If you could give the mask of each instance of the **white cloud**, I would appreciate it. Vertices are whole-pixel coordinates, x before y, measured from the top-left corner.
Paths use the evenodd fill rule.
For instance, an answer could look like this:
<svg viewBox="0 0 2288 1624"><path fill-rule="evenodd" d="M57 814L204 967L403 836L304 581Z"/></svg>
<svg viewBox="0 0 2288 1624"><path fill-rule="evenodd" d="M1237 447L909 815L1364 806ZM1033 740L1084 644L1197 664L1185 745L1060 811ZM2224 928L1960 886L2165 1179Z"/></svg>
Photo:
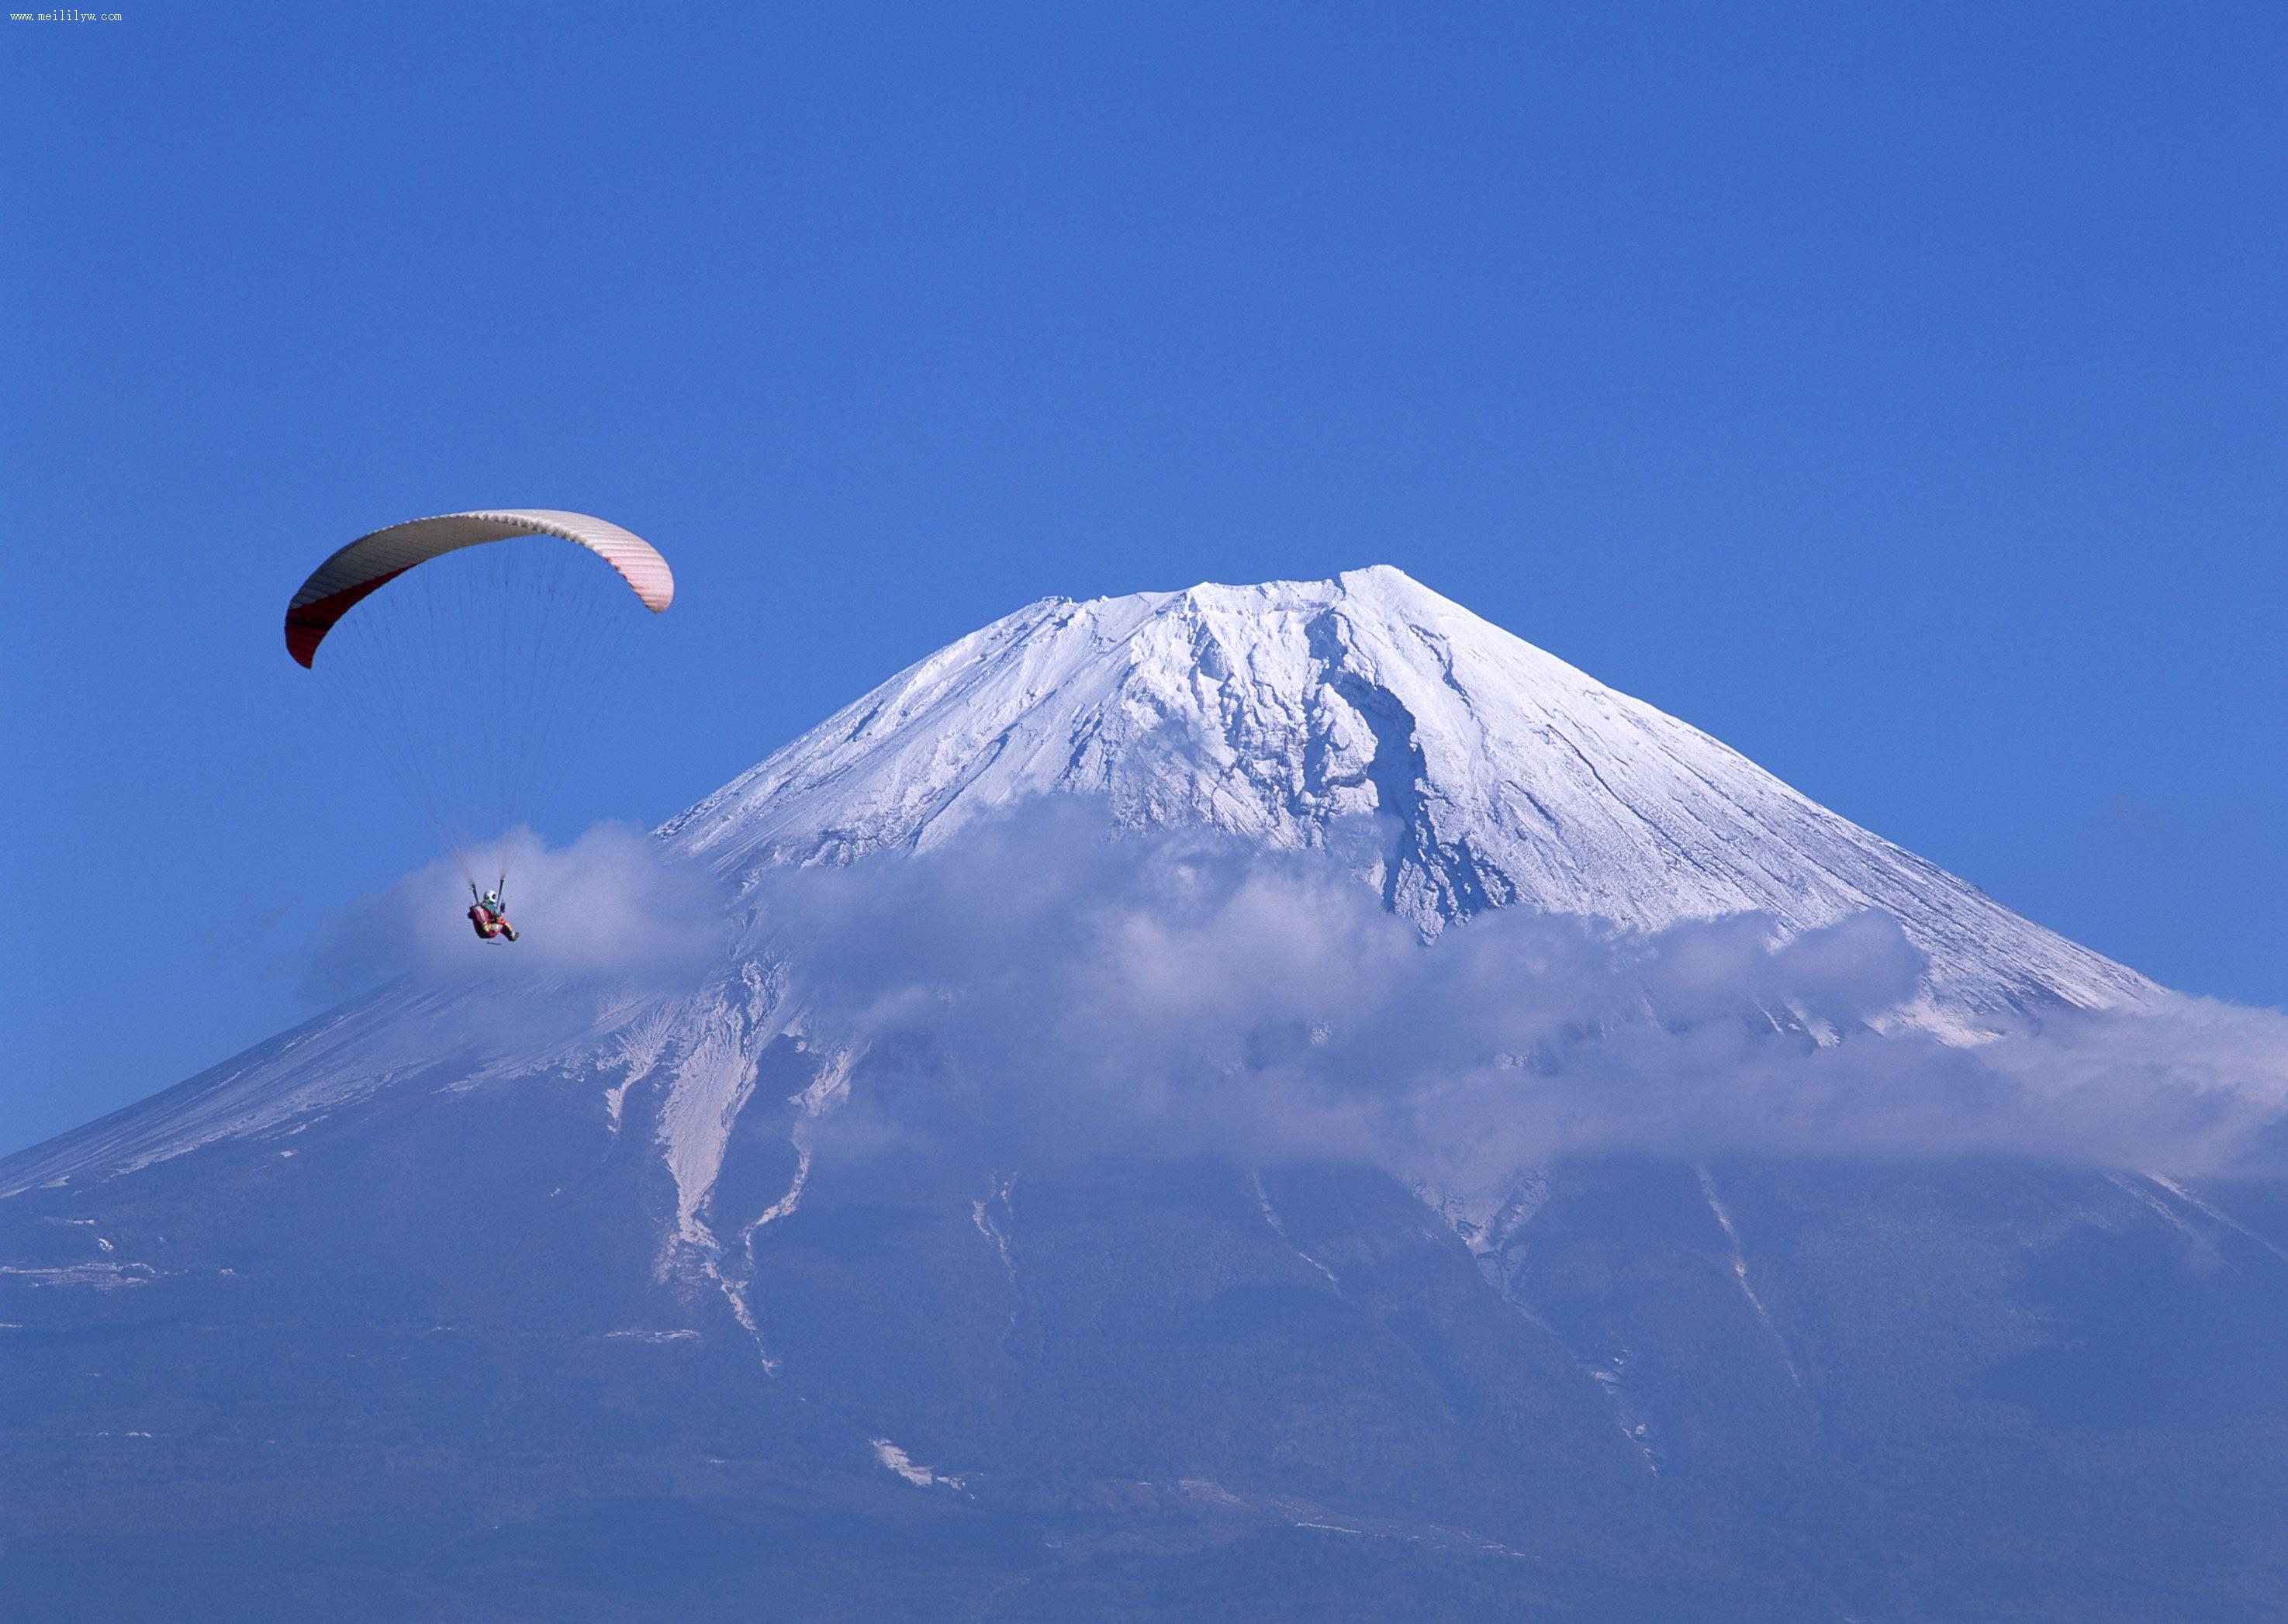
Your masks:
<svg viewBox="0 0 2288 1624"><path fill-rule="evenodd" d="M1498 910L1426 943L1325 854L1265 855L1205 836L1108 836L1103 823L1065 810L973 831L932 853L781 876L759 898L800 942L795 971L814 1011L890 1051L925 1042L943 1081L848 1116L852 1129L1006 1133L1031 1140L1038 1154L1120 1145L1373 1159L1408 1175L1477 1183L1572 1149L1894 1155L2007 1153L2197 1172L2276 1161L2288 1111L2288 1017L2188 998L2141 1013L2050 1009L2006 1022L1991 1042L1966 1050L1885 1019L1918 994L1922 959L1890 918L1870 912L1784 940L1771 919L1747 914L1640 935L1587 921Z"/></svg>
<svg viewBox="0 0 2288 1624"><path fill-rule="evenodd" d="M727 940L727 923L720 895L702 872L668 862L656 842L625 826L604 823L561 848L550 848L523 830L512 834L499 847L433 863L328 923L322 934L310 972L314 988L330 996L399 973L528 983L616 981L671 985L720 955ZM514 851L504 903L520 936L515 944L480 939L467 919L469 867L489 879L499 870L502 849Z"/></svg>

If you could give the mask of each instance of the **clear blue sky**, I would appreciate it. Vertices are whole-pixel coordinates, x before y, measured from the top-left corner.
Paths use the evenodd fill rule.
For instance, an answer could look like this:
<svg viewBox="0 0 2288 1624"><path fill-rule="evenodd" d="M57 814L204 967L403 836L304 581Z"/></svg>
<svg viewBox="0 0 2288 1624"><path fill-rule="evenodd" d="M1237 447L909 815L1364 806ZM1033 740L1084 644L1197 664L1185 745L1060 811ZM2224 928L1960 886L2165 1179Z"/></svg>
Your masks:
<svg viewBox="0 0 2288 1624"><path fill-rule="evenodd" d="M307 923L424 859L418 824L376 804L277 635L282 601L317 556L374 525L476 504L569 506L623 521L672 554L683 592L631 697L655 712L545 810L549 832L670 814L908 661L1023 601L1394 564L1601 677L1709 729L1809 793L2081 939L2186 989L2288 1002L2288 757L2283 429L2288 427L2288 11L2276 4L1325 5L180 5L125 0L125 21L0 28L0 508L12 565L0 609L6 918L0 921L0 1150L171 1083L308 1012L298 966Z"/></svg>

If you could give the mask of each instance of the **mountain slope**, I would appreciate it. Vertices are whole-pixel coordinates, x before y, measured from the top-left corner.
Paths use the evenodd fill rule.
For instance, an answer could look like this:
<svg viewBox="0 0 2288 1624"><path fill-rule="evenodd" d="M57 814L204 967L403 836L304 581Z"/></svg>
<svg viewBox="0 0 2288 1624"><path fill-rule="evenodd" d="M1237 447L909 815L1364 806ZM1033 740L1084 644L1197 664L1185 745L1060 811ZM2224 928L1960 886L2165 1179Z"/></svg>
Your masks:
<svg viewBox="0 0 2288 1624"><path fill-rule="evenodd" d="M2056 1001L2087 1008L2145 1002L2157 990L2141 977L2021 918L1965 883L1815 804L1704 733L1600 683L1384 566L1321 582L1282 582L1031 605L914 665L663 828L670 844L735 877L772 863L838 862L874 849L925 848L982 816L1045 795L1096 795L1135 827L1209 825L1279 849L1319 846L1342 819L1386 819L1388 850L1372 877L1391 907L1429 931L1497 905L1599 916L1642 930L1754 909L1801 931L1871 907L1892 914L1931 961L1930 990L1939 1019L1961 1019Z"/></svg>
<svg viewBox="0 0 2288 1624"><path fill-rule="evenodd" d="M1593 915L1638 930L1754 909L1800 931L1872 907L1892 915L1929 961L1925 994L1906 1018L1950 1037L1974 1038L1984 1022L2048 1005L2134 1006L2164 995L2139 975L2010 913L1980 891L1817 805L1704 733L1594 680L1385 566L1321 582L1281 582L1031 605L915 664L661 828L666 847L745 889L782 864L841 864L870 852L926 849L989 817L1049 796L1091 796L1136 828L1212 827L1272 849L1311 848L1374 820L1370 881L1391 907L1430 933L1493 906ZM754 931L687 994L609 1002L533 1055L488 1058L477 1076L499 1080L564 1066L597 1080L616 1113L632 1089L663 1089L658 1150L679 1192L676 1237L705 1256L719 1244L704 1215L725 1153L772 1046L805 1036L804 1017L767 931ZM0 1164L0 1192L146 1165L228 1137L263 1133L466 1058L469 1003L450 991L383 991L132 1108ZM830 1064L814 1080L811 1109L830 1109L843 1085Z"/></svg>
<svg viewBox="0 0 2288 1624"><path fill-rule="evenodd" d="M1029 800L1086 795L1135 828L1213 827L1273 849L1336 847L1442 951L1501 936L1458 923L1497 906L1587 913L1644 929L1750 907L1804 931L1872 904L1892 911L1931 958L1922 1022L1954 1036L2015 1010L2147 1003L2167 995L1817 806L1694 729L1617 693L1386 569L1336 580L1033 606L920 663L660 831L749 898L722 952L635 990L469 978L383 987L170 1091L0 1164L0 1614L69 1620L524 1619L1509 1620L2259 1621L2288 1607L2288 1187L1979 1158L1565 1155L1467 1192L1418 1186L1393 1164L1297 1148L1244 1154L1212 1130L1158 1149L1116 1131L1071 1151L973 1107L996 1087L895 1013L854 1038L808 1002L785 867L928 848ZM1865 1034L1825 1047L1768 1018L1755 1040L1815 1060L1853 1054ZM1545 1097L1577 1075L1494 1066ZM1395 963L1419 946L1362 905ZM1910 1032L1914 1065L1968 1056Z"/></svg>

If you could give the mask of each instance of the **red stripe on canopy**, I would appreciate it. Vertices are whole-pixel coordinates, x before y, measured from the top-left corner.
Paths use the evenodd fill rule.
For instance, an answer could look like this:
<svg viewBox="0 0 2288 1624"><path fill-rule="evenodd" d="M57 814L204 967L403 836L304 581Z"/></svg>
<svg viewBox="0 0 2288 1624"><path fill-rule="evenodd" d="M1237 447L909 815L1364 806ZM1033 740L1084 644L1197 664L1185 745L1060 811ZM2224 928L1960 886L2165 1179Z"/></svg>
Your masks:
<svg viewBox="0 0 2288 1624"><path fill-rule="evenodd" d="M290 654L306 668L313 666L316 650L332 627L358 602L397 575L445 552L520 535L553 535L594 552L618 573L648 609L663 613L672 601L675 582L666 560L647 543L621 527L589 515L554 510L500 510L465 512L410 521L363 535L332 554L306 579L290 604L284 629Z"/></svg>
<svg viewBox="0 0 2288 1624"><path fill-rule="evenodd" d="M406 571L400 568L300 606L290 608L285 621L285 638L290 654L306 669L312 668L317 647L329 630L357 603Z"/></svg>

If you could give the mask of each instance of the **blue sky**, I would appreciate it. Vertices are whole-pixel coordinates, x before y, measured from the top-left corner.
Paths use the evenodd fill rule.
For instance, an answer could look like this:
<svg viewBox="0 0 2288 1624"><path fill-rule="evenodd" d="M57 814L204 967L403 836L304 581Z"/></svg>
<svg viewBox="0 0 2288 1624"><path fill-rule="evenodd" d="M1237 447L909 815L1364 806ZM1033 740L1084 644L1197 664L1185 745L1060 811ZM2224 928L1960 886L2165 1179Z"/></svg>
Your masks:
<svg viewBox="0 0 2288 1624"><path fill-rule="evenodd" d="M1707 728L1807 792L2070 934L2188 990L2288 1003L2288 746L2282 660L2288 14L2276 6L131 6L120 24L12 24L0 34L0 425L13 579L0 608L6 714L0 1149L31 1141L171 1082L309 1012L299 963L311 923L425 859L419 821L380 803L276 631L283 599L318 556L374 525L477 504L569 506L619 519L675 558L682 591L581 776L543 811L548 833L667 816L912 658L1030 598L1298 575L1386 560L1617 685Z"/></svg>

